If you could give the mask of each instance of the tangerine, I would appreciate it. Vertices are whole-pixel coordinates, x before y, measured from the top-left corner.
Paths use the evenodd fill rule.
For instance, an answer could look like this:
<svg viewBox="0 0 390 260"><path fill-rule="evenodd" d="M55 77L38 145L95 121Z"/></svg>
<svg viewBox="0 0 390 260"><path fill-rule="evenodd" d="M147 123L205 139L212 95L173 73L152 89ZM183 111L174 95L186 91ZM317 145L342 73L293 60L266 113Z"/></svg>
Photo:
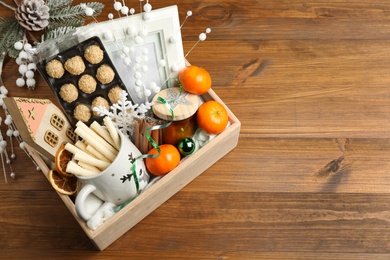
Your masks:
<svg viewBox="0 0 390 260"><path fill-rule="evenodd" d="M174 146L170 144L164 144L159 146L160 150L160 153L158 157L154 158L146 158L145 160L145 164L148 170L151 174L159 176L160 175L165 175L179 165L180 161L180 154L177 148ZM158 152L156 148L152 148L148 153L149 154L158 154Z"/></svg>
<svg viewBox="0 0 390 260"><path fill-rule="evenodd" d="M197 66L192 65L186 67L179 72L179 80L184 90L192 94L200 95L206 93L211 87L212 83L210 75L206 70L202 68Z"/></svg>
<svg viewBox="0 0 390 260"><path fill-rule="evenodd" d="M224 106L220 103L214 100L210 100L202 104L199 108L197 112L197 122L199 127L203 130L209 134L218 134L222 132L226 127L228 123L228 113Z"/></svg>

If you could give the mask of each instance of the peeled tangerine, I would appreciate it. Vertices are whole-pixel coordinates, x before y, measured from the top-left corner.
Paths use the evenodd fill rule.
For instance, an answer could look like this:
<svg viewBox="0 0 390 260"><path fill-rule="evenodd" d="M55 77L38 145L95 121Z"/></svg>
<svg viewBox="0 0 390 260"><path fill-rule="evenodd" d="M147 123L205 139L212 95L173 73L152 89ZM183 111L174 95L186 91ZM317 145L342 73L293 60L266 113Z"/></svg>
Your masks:
<svg viewBox="0 0 390 260"><path fill-rule="evenodd" d="M205 93L211 88L212 82L210 75L206 70L200 67L191 65L186 67L182 70L180 71L179 76L179 80L182 85L183 89L191 94L200 95Z"/></svg>

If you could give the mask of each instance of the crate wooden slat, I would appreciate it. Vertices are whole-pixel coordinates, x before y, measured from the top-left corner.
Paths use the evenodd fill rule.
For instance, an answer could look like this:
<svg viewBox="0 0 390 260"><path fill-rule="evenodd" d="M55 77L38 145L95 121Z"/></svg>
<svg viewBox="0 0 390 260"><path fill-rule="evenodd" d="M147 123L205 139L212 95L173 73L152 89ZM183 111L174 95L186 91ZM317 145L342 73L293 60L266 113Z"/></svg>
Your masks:
<svg viewBox="0 0 390 260"><path fill-rule="evenodd" d="M205 100L215 100L223 104L228 111L230 126L191 156L184 159L177 167L140 195L134 200L95 230L91 230L82 219L80 219L76 213L73 201L66 195L59 194L60 197L90 239L99 250L103 250L147 216L185 186L197 177L212 165L237 146L241 124L240 122L211 88L207 93L202 96ZM33 149L29 148L30 153L47 177L49 169L44 159Z"/></svg>

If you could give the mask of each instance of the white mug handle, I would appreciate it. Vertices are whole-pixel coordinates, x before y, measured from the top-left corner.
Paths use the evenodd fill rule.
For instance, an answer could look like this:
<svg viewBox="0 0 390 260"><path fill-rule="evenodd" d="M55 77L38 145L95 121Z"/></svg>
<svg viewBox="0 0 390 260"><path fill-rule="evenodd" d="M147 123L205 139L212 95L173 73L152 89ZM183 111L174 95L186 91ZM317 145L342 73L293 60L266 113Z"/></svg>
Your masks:
<svg viewBox="0 0 390 260"><path fill-rule="evenodd" d="M86 221L87 221L93 216L90 214L88 214L85 208L85 201L89 194L96 190L96 188L94 185L90 184L86 184L78 193L76 198L75 205L76 211L79 217L80 217Z"/></svg>

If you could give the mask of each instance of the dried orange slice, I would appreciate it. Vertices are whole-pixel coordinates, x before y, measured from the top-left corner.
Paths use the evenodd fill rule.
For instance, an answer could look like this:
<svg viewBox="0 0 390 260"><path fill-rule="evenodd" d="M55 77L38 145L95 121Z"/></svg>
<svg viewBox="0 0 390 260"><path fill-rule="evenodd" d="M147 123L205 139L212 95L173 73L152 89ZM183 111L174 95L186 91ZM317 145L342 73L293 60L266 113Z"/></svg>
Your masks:
<svg viewBox="0 0 390 260"><path fill-rule="evenodd" d="M57 172L56 170L50 170L48 174L48 177L51 184L55 190L62 194L67 195L72 195L76 193L77 191L78 185L78 181L77 177L73 176L69 177L65 177Z"/></svg>
<svg viewBox="0 0 390 260"><path fill-rule="evenodd" d="M58 150L57 151L55 157L55 168L57 172L61 175L65 177L71 177L74 175L66 172L66 167L69 161L73 159L72 158L73 154L67 150L65 150L65 144L62 144Z"/></svg>

